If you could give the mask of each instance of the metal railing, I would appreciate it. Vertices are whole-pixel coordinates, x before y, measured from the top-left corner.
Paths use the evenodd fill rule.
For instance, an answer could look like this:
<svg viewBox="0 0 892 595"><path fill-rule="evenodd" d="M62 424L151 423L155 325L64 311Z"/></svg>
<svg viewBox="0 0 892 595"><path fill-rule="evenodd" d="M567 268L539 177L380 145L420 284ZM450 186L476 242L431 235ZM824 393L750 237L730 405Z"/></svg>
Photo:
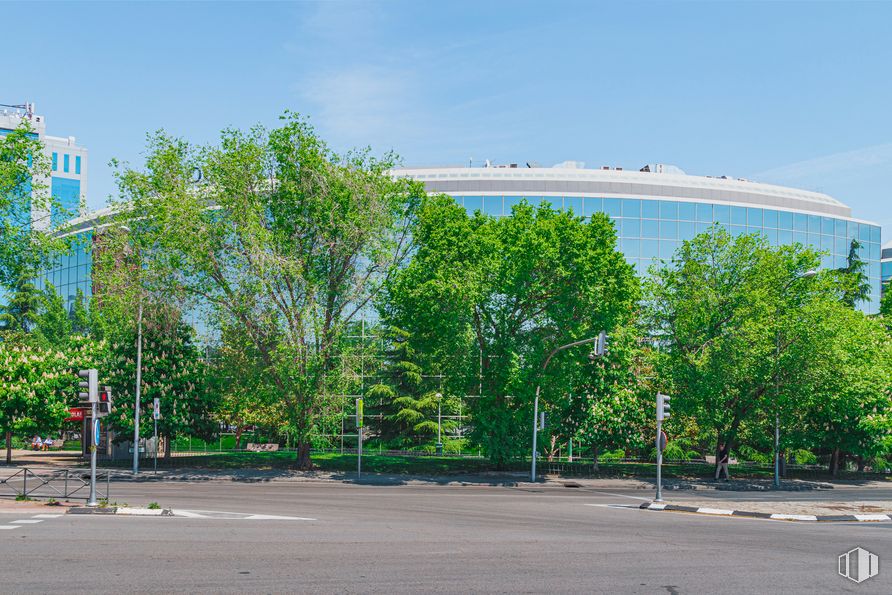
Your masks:
<svg viewBox="0 0 892 595"><path fill-rule="evenodd" d="M75 499L89 500L90 473L89 469L40 469L36 471L32 468L22 467L11 474L0 479L0 497L31 498L46 498L70 500ZM104 474L105 492L105 499L108 500L110 487L110 471L97 471L97 485Z"/></svg>

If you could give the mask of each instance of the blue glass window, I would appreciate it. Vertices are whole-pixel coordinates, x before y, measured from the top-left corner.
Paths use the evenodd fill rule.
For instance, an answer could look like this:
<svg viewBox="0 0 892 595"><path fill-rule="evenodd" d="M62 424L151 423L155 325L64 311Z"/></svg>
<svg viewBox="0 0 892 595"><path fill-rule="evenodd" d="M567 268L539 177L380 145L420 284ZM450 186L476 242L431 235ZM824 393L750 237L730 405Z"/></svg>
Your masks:
<svg viewBox="0 0 892 595"><path fill-rule="evenodd" d="M660 221L660 239L669 239L673 240L677 239L678 235L678 229L676 221Z"/></svg>
<svg viewBox="0 0 892 595"><path fill-rule="evenodd" d="M502 209L502 196L485 196L483 199L483 210L487 215L496 216L500 216L503 214Z"/></svg>
<svg viewBox="0 0 892 595"><path fill-rule="evenodd" d="M747 234L753 235L751 234L761 235L763 230L761 227L752 226L748 226L747 229Z"/></svg>
<svg viewBox="0 0 892 595"><path fill-rule="evenodd" d="M821 227L821 233L828 235L833 235L834 229L833 219L827 217L823 217Z"/></svg>
<svg viewBox="0 0 892 595"><path fill-rule="evenodd" d="M764 236L768 239L770 246L778 246L778 231L775 229L764 229L762 232Z"/></svg>
<svg viewBox="0 0 892 595"><path fill-rule="evenodd" d="M678 225L679 233L679 239L684 240L690 240L694 238L696 234L696 228L694 222L684 221L680 221Z"/></svg>
<svg viewBox="0 0 892 595"><path fill-rule="evenodd" d="M794 231L793 236L793 242L798 243L804 246L806 245L808 240L807 235L805 232Z"/></svg>
<svg viewBox="0 0 892 595"><path fill-rule="evenodd" d="M661 218L671 220L678 220L678 203L673 201L662 201L661 203L660 210Z"/></svg>
<svg viewBox="0 0 892 595"><path fill-rule="evenodd" d="M853 239L857 237L857 232L858 224L849 220L846 224L846 235L848 239Z"/></svg>
<svg viewBox="0 0 892 595"><path fill-rule="evenodd" d="M793 240L792 231L785 229L779 229L778 232L778 241L779 245L788 245L792 244Z"/></svg>
<svg viewBox="0 0 892 595"><path fill-rule="evenodd" d="M764 210L763 215L764 227L769 228L778 228L778 215L777 211L771 210Z"/></svg>
<svg viewBox="0 0 892 595"><path fill-rule="evenodd" d="M640 218L641 214L641 201L638 199L622 199L622 213L623 217L635 217Z"/></svg>
<svg viewBox="0 0 892 595"><path fill-rule="evenodd" d="M835 231L834 235L839 236L846 236L846 222L843 220L835 220Z"/></svg>
<svg viewBox="0 0 892 595"><path fill-rule="evenodd" d="M81 156L76 156L75 159L75 173L77 174L81 174Z"/></svg>
<svg viewBox="0 0 892 595"><path fill-rule="evenodd" d="M814 215L808 215L808 231L811 233L821 233L821 220L820 216Z"/></svg>
<svg viewBox="0 0 892 595"><path fill-rule="evenodd" d="M735 238L746 234L746 230L745 226L735 225L731 225L729 230L731 234Z"/></svg>
<svg viewBox="0 0 892 595"><path fill-rule="evenodd" d="M725 226L730 225L731 221L730 214L731 210L728 205L715 205L714 210L714 215L711 221L713 222L717 222Z"/></svg>
<svg viewBox="0 0 892 595"><path fill-rule="evenodd" d="M696 215L697 221L702 222L706 222L710 223L713 222L713 206L708 204L704 204L698 203L696 206Z"/></svg>
<svg viewBox="0 0 892 595"><path fill-rule="evenodd" d="M847 260L846 256L840 255L836 254L838 255L834 255L834 268L843 268L847 266Z"/></svg>
<svg viewBox="0 0 892 595"><path fill-rule="evenodd" d="M648 238L659 238L659 221L655 220L646 220L642 220L642 231L641 236Z"/></svg>
<svg viewBox="0 0 892 595"><path fill-rule="evenodd" d="M679 203L679 215L678 213L679 220L686 221L696 221L696 203L681 202L683 203Z"/></svg>
<svg viewBox="0 0 892 595"><path fill-rule="evenodd" d="M881 228L877 226L871 226L870 233L870 242L881 243Z"/></svg>
<svg viewBox="0 0 892 595"><path fill-rule="evenodd" d="M864 224L859 224L859 229L858 238L862 243L870 241L870 229L868 225Z"/></svg>
<svg viewBox="0 0 892 595"><path fill-rule="evenodd" d="M807 215L800 213L793 213L793 227L794 231L806 232L808 227L808 219Z"/></svg>
<svg viewBox="0 0 892 595"><path fill-rule="evenodd" d="M839 255L844 255L848 253L849 244L848 240L844 237L836 237L835 240L833 253Z"/></svg>
<svg viewBox="0 0 892 595"><path fill-rule="evenodd" d="M58 153L53 151L52 156L52 171L57 171L58 169Z"/></svg>
<svg viewBox="0 0 892 595"><path fill-rule="evenodd" d="M515 196L504 196L504 212L511 215L513 207L521 203L523 197Z"/></svg>
<svg viewBox="0 0 892 595"><path fill-rule="evenodd" d="M704 233L709 231L712 224L703 222L696 222L696 231L697 235Z"/></svg>
<svg viewBox="0 0 892 595"><path fill-rule="evenodd" d="M628 257L638 257L640 249L640 240L636 238L625 238L621 240L620 247L623 254Z"/></svg>
<svg viewBox="0 0 892 595"><path fill-rule="evenodd" d="M470 214L472 214L476 211L482 211L483 207L483 201L482 197L478 196L465 196L464 199L464 206L466 210Z"/></svg>
<svg viewBox="0 0 892 595"><path fill-rule="evenodd" d="M869 258L872 260L879 260L881 256L881 251L880 244L872 243L869 246Z"/></svg>
<svg viewBox="0 0 892 595"><path fill-rule="evenodd" d="M657 240L643 239L645 240L641 240L641 244L640 253L642 257L647 258L659 258L659 241Z"/></svg>
<svg viewBox="0 0 892 595"><path fill-rule="evenodd" d="M642 215L644 218L657 219L660 217L659 206L659 202L652 200L642 200Z"/></svg>
<svg viewBox="0 0 892 595"><path fill-rule="evenodd" d="M68 154L63 154L63 172L68 173L70 169L70 155Z"/></svg>
<svg viewBox="0 0 892 595"><path fill-rule="evenodd" d="M821 258L821 264L822 268L828 269L832 268L833 264L833 254L824 254Z"/></svg>
<svg viewBox="0 0 892 595"><path fill-rule="evenodd" d="M544 196L539 199L537 204L541 204L543 202L551 206L554 210L559 211L563 209L563 197L559 196Z"/></svg>
<svg viewBox="0 0 892 595"><path fill-rule="evenodd" d="M821 238L820 234L814 233L808 233L808 242L809 246L815 250L820 250L821 242Z"/></svg>
<svg viewBox="0 0 892 595"><path fill-rule="evenodd" d="M762 209L756 208L747 208L747 224L752 227L752 226L761 227L763 226L763 214Z"/></svg>
<svg viewBox="0 0 892 595"><path fill-rule="evenodd" d="M820 245L821 250L832 254L833 250L833 240L834 242L833 236L827 235L822 235L821 238L821 247Z"/></svg>
<svg viewBox="0 0 892 595"><path fill-rule="evenodd" d="M593 215L598 212L603 212L603 199L599 198L587 197L584 200L584 207L585 211L584 214L589 217Z"/></svg>
<svg viewBox="0 0 892 595"><path fill-rule="evenodd" d="M622 236L629 238L641 238L641 219L623 219L622 226Z"/></svg>
<svg viewBox="0 0 892 595"><path fill-rule="evenodd" d="M792 213L784 211L780 211L778 214L778 229L792 230ZM783 241L780 242L783 243Z"/></svg>
<svg viewBox="0 0 892 595"><path fill-rule="evenodd" d="M584 214L583 205L583 199L580 197L564 197L564 208L569 211L572 211L573 215L581 216Z"/></svg>
<svg viewBox="0 0 892 595"><path fill-rule="evenodd" d="M743 207L731 207L731 225L746 225L746 209Z"/></svg>
<svg viewBox="0 0 892 595"><path fill-rule="evenodd" d="M679 244L677 241L669 240L664 240L660 242L660 259L671 259L677 249Z"/></svg>
<svg viewBox="0 0 892 595"><path fill-rule="evenodd" d="M609 215L613 217L617 217L621 216L622 206L621 199L615 198L605 198L603 207L604 211Z"/></svg>

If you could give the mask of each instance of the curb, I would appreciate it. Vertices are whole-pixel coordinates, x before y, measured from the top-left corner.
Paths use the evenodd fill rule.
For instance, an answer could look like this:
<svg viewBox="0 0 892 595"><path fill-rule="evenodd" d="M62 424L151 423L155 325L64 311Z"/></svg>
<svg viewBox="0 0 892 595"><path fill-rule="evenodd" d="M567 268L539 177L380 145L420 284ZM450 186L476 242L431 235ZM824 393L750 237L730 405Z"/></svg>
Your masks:
<svg viewBox="0 0 892 595"><path fill-rule="evenodd" d="M639 508L644 510L667 511L672 511L719 516L731 516L777 520L825 522L879 522L892 520L892 516L885 514L855 514L833 515L812 515L768 513L744 511L702 507L696 507L648 502L643 502Z"/></svg>

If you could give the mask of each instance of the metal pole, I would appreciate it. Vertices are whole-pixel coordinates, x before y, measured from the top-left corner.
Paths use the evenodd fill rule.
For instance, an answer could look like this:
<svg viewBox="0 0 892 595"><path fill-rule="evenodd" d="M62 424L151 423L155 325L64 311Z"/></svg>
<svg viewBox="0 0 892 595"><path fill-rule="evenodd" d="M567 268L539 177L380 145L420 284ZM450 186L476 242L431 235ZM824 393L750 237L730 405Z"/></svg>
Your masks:
<svg viewBox="0 0 892 595"><path fill-rule="evenodd" d="M657 435L656 439L657 457L657 482L656 480L657 486L655 502L662 502L661 470L662 458L661 439L662 435L661 428L662 423L659 419L657 422Z"/></svg>
<svg viewBox="0 0 892 595"><path fill-rule="evenodd" d="M572 437L569 441L569 447L568 462L572 462L573 458L573 442Z"/></svg>
<svg viewBox="0 0 892 595"><path fill-rule="evenodd" d="M536 393L534 403L533 430L532 451L531 474L531 482L536 482L536 466L537 444L538 414L538 408L540 389L540 385L537 385Z"/></svg>
<svg viewBox="0 0 892 595"><path fill-rule="evenodd" d="M778 329L776 333L775 373L775 425L774 448L774 488L780 487L779 466L779 368L780 333Z"/></svg>
<svg viewBox="0 0 892 595"><path fill-rule="evenodd" d="M363 428L359 426L358 431L358 449L357 470L357 474L358 478L361 477L361 461L362 457L363 435Z"/></svg>
<svg viewBox="0 0 892 595"><path fill-rule="evenodd" d="M133 453L133 473L138 475L139 469L139 437L141 389L142 338L142 325L143 307L141 298L138 308L138 326L137 349L136 372L135 400L134 413L134 430Z"/></svg>
<svg viewBox="0 0 892 595"><path fill-rule="evenodd" d="M157 456L158 452L157 435L157 417L154 421L154 434L153 438L154 448L154 473L157 474Z"/></svg>
<svg viewBox="0 0 892 595"><path fill-rule="evenodd" d="M98 445L96 443L96 430L98 422L97 413L97 404L94 400L91 404L91 418L92 422L90 436L90 440L91 444L90 448L91 454L90 467L91 465L89 501L86 506L94 507L98 505L96 497L96 454Z"/></svg>

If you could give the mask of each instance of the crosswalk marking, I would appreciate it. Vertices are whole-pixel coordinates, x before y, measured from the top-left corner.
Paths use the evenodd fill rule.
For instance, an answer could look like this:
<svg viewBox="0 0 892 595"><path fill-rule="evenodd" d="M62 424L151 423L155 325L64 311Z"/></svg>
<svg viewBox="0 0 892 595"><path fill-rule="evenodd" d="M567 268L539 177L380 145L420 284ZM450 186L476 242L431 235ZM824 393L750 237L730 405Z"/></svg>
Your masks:
<svg viewBox="0 0 892 595"><path fill-rule="evenodd" d="M15 529L20 527L20 525L0 525L0 530L4 530Z"/></svg>
<svg viewBox="0 0 892 595"><path fill-rule="evenodd" d="M39 515L34 515L34 517L32 518L39 519L47 519L58 518L62 516L64 516L60 514L37 514Z"/></svg>
<svg viewBox="0 0 892 595"><path fill-rule="evenodd" d="M16 520L11 522L11 523L16 524L34 524L42 522L42 520L34 519L23 519L21 520Z"/></svg>

